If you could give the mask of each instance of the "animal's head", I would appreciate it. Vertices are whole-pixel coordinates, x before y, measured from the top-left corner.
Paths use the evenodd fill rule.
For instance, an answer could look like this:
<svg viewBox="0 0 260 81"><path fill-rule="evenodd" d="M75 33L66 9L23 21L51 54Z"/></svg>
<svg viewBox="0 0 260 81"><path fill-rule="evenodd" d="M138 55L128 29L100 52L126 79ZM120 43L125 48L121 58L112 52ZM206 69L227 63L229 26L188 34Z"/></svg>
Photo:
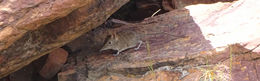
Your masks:
<svg viewBox="0 0 260 81"><path fill-rule="evenodd" d="M114 49L114 51L118 41L118 37L117 36L112 34L111 36L107 41L102 48L102 49L99 50L102 51L110 49Z"/></svg>

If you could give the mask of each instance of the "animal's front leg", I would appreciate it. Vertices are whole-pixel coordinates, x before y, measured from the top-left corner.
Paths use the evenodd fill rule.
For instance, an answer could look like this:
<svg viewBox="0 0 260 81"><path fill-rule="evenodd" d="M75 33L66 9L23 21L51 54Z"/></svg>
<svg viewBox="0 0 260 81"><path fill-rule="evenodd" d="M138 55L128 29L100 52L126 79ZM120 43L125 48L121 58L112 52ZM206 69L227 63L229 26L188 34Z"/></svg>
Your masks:
<svg viewBox="0 0 260 81"><path fill-rule="evenodd" d="M116 56L120 54L120 50L119 52L118 50L116 54L113 54L113 56Z"/></svg>

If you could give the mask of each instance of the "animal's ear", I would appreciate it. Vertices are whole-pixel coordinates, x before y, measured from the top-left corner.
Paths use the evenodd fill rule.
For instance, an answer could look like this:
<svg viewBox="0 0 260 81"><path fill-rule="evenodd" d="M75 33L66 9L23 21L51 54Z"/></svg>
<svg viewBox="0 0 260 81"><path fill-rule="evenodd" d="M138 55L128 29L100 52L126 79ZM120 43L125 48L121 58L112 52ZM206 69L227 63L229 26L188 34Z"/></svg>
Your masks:
<svg viewBox="0 0 260 81"><path fill-rule="evenodd" d="M114 35L112 34L110 34L111 37L109 38L113 39L114 37Z"/></svg>
<svg viewBox="0 0 260 81"><path fill-rule="evenodd" d="M114 39L117 40L118 40L118 37L116 33L112 34L114 35Z"/></svg>
<svg viewBox="0 0 260 81"><path fill-rule="evenodd" d="M109 33L110 34L112 39L118 40L118 37L116 33L116 30L110 30Z"/></svg>
<svg viewBox="0 0 260 81"><path fill-rule="evenodd" d="M111 32L111 37L113 40L116 36L116 34L112 33Z"/></svg>
<svg viewBox="0 0 260 81"><path fill-rule="evenodd" d="M110 30L109 29L108 33L111 37L109 38L114 38L113 32Z"/></svg>

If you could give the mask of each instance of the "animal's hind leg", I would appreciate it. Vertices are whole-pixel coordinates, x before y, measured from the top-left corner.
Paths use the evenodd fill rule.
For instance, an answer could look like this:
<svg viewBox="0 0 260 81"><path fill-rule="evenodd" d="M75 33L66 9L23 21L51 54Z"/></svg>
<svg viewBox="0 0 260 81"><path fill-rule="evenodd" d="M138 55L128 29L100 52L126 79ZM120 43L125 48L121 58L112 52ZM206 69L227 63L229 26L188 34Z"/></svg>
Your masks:
<svg viewBox="0 0 260 81"><path fill-rule="evenodd" d="M137 46L135 49L136 50L138 50L142 44L144 42L140 41L139 42L138 48Z"/></svg>

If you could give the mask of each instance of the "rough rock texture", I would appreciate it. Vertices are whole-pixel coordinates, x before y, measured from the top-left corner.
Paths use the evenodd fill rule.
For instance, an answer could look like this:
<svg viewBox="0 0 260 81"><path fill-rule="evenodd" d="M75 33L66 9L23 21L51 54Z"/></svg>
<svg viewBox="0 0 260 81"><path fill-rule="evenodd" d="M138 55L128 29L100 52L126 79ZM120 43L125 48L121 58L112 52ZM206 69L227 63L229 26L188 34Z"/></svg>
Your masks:
<svg viewBox="0 0 260 81"><path fill-rule="evenodd" d="M171 10L183 8L190 5L203 4L209 4L213 3L211 4L218 2L231 2L236 0L162 0L162 6L164 10L171 11Z"/></svg>
<svg viewBox="0 0 260 81"><path fill-rule="evenodd" d="M122 26L120 30L124 31L124 29L129 30L129 28L139 32L145 35L143 41L149 43L144 43L141 48L136 51L132 49L127 50L120 55L115 57L110 54L112 53L106 52L101 53L99 52L93 52L93 50L99 49L102 45L106 36L104 32L109 31L102 28L93 31L94 34L90 33L85 36L87 38L91 38L84 41L88 46L84 47L90 50L81 50L77 57L76 63L72 63L75 61L72 61L71 65L68 65L67 68L75 67L75 64L77 67L82 66L88 68L88 80L92 81L96 80L104 75L112 73L117 75L117 74L126 76L129 75L140 76L145 74L145 73L150 70L146 67L150 65L155 69L170 64L175 65L179 65L178 61L182 58L183 59L185 55L189 56L200 53L202 51L208 50L213 48L209 45L209 41L205 40L197 25L194 22L189 14L188 10L184 9L180 9L173 12L166 13L155 17L145 19L145 20L139 23L135 23L129 24ZM69 44L74 51L76 51L75 48L78 48L81 42L76 40L75 43ZM80 74L79 72L75 74ZM149 48L146 47L149 45ZM87 66L84 65L87 63ZM147 50L149 49L149 53Z"/></svg>
<svg viewBox="0 0 260 81"><path fill-rule="evenodd" d="M257 6L251 1L240 0L229 3L220 3L204 5L203 10L195 6L192 6L187 9L179 9L160 15L151 18L147 18L141 22L123 25L122 28L127 28L147 34L148 33L154 35L147 35L143 41L148 41L138 50L131 49L124 51L120 56L113 56L111 51L103 52L98 52L99 48L101 48L107 35L106 34L107 29L103 28L99 28L81 37L68 45L74 51L78 51L75 58L69 58L70 60L63 71L65 72L69 70L74 72L70 74L76 75L75 79L82 78L87 78L88 81L154 81L158 80L171 81L177 80L190 81L208 81L213 79L219 81L247 81L258 80L258 67L259 53L253 53L249 50L238 44L232 45L220 52L217 49L212 51L214 44L210 41L221 43L230 39L224 39L212 40L210 39L206 40L207 37L212 35L203 29L212 28L213 36L223 35L218 33L225 33L225 28L221 29L214 28L224 26L229 24L224 24L218 23L217 19L224 18L227 13L234 14L233 12L240 11L240 9L245 9L250 12L256 13L258 9L246 9L248 6ZM255 14L249 18L243 17L248 20L252 17L254 23L248 22L237 22L235 27L253 26L257 30L259 27L259 15ZM238 33L230 35L224 34L224 36L231 38L234 40L237 38L232 38L233 35L242 36ZM83 67L85 67L83 71L87 69L87 73L84 73L77 71ZM225 45L229 44L240 43L240 42L235 41L227 43L224 42ZM226 26L226 29L231 28L236 31L240 29ZM60 77L66 77L67 75L59 72ZM194 13L195 9L191 7L196 7L198 13ZM174 36L186 36L184 37L171 37ZM228 22L229 18L226 18L226 22ZM252 34L257 37L257 33ZM79 75L87 75L88 76L76 76ZM79 45L83 43L88 45ZM63 81L72 81L67 79ZM196 5L200 7L202 5ZM233 21L233 18L229 19ZM165 32L163 34L159 32ZM169 77L166 79L163 77ZM213 33L217 32L217 34Z"/></svg>
<svg viewBox="0 0 260 81"><path fill-rule="evenodd" d="M63 66L67 60L68 54L69 53L65 50L61 48L59 48L53 51L49 54L44 66L42 68L39 73L41 76L47 79L49 79L55 76L58 71L60 71L60 70Z"/></svg>
<svg viewBox="0 0 260 81"><path fill-rule="evenodd" d="M144 43L139 50L128 49L118 56L113 56L111 51L98 52L104 43L108 33L106 27L97 28L76 40L68 45L72 51L67 63L58 76L59 81L158 81L156 80L170 81L178 80L189 81L255 81L259 80L258 62L260 57L260 53L254 53L250 50L242 48L245 46L257 47L260 43L256 41L260 38L257 30L259 29L259 11L258 4L259 0L240 0L228 3L203 4L186 7L188 9L178 9L161 15L146 19L137 23L124 24L119 27L120 31L132 29L141 33L146 36L143 38ZM8 37L12 37L9 41L2 43L4 47L0 53L0 73L1 77L20 68L41 56L77 37L83 33L92 29L102 22L125 1L118 4L119 1L105 1L100 1L87 3L79 8L71 9L71 13L65 17L56 19L57 13L54 19L45 18L42 20L37 20L40 26L36 23L31 26L29 21L16 19L20 22L11 22L9 27L7 20L0 23L4 23L0 35ZM215 47L242 42L249 43L242 46L238 44L228 46L223 51L213 50ZM31 80L31 77L25 78L21 76L16 76L25 71L20 70L9 76L15 76L12 80L18 80L24 78L24 80ZM12 3L9 1L2 1L0 9L6 11L10 10L10 5L2 3ZM37 4L36 8L32 7L33 10L41 6ZM31 19L27 15L22 18ZM187 4L183 3L180 6L191 4L187 2ZM47 25L41 23L46 23L55 21ZM69 1L67 4L75 5ZM32 75L29 71L27 75ZM22 2L25 6L26 1ZM14 15L15 18L20 15ZM19 2L12 4L19 4ZM21 31L14 33L14 31ZM210 0L214 2L216 0ZM33 5L31 3L27 5ZM22 24L21 28L19 24Z"/></svg>
<svg viewBox="0 0 260 81"><path fill-rule="evenodd" d="M29 0L31 1L25 0L2 0L0 4L0 38L0 78L5 76L19 69L28 64L34 60L42 56L74 39L78 37L82 34L96 27L102 23L114 12L129 0Z"/></svg>
<svg viewBox="0 0 260 81"><path fill-rule="evenodd" d="M17 71L11 74L10 75L9 77L10 81L35 81L33 79L33 75L35 75L34 71L34 67L31 65L29 65L23 68L22 69L22 70Z"/></svg>
<svg viewBox="0 0 260 81"><path fill-rule="evenodd" d="M78 80L77 79L77 75L75 69L71 69L73 70L67 70L63 72L59 73L58 77L58 81L80 81Z"/></svg>
<svg viewBox="0 0 260 81"><path fill-rule="evenodd" d="M227 44L232 44L239 43L247 46L245 47L251 50L260 44L259 40L260 38L258 30L260 30L260 29L259 25L260 21L259 22L260 15L257 14L260 13L260 8L256 8L255 6L259 5L260 1L256 0L249 1L245 0L240 0L230 3L217 3L209 5L202 4L196 5L194 5L186 7L190 11L191 15L194 19L194 20L200 28L203 33L203 34L206 39L211 41L211 44L214 48L229 45ZM260 52L260 48L259 47L252 51L256 52Z"/></svg>

